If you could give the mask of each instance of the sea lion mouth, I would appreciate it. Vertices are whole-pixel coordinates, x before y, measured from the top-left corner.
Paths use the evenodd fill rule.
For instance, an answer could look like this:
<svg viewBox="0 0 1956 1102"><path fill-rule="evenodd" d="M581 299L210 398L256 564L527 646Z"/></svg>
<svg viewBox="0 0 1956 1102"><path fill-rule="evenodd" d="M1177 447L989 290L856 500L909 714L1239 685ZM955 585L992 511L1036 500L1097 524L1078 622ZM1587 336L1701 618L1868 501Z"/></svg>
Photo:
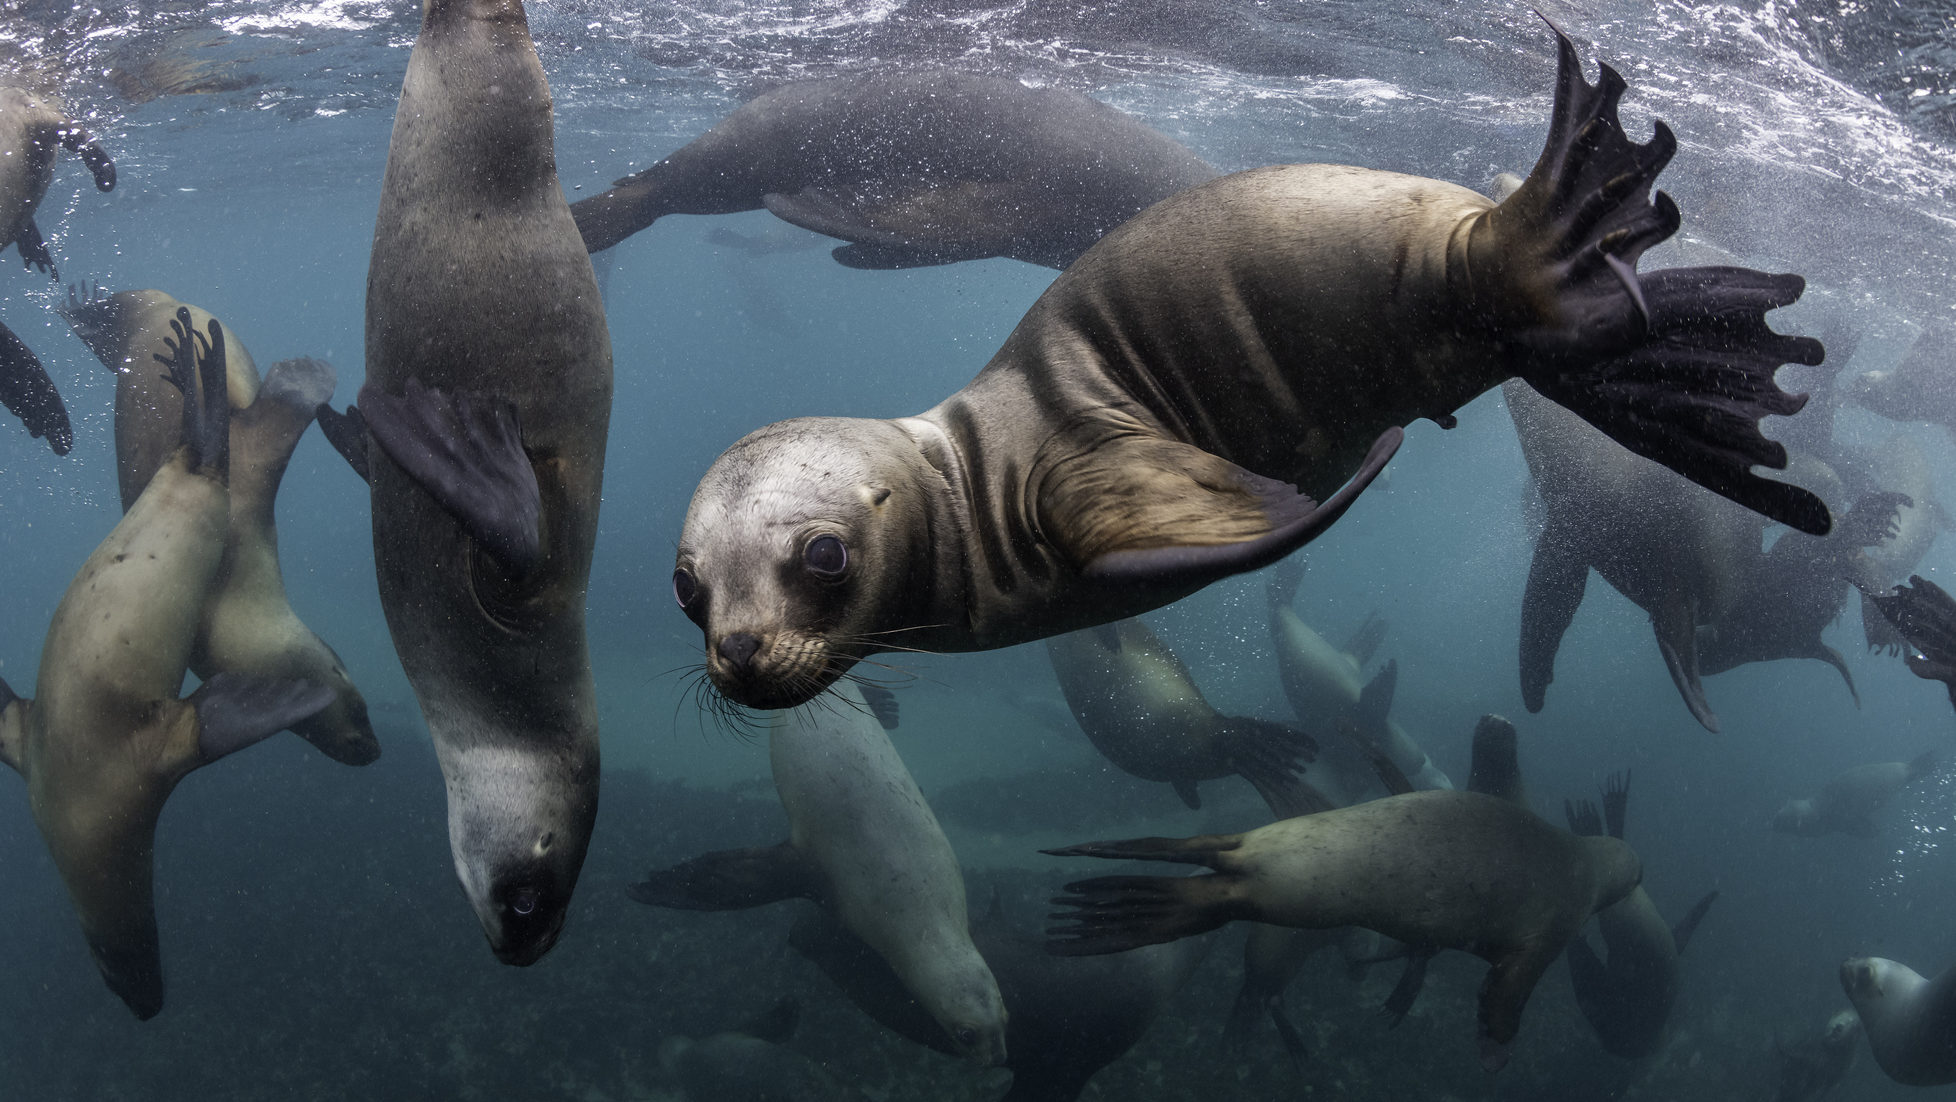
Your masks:
<svg viewBox="0 0 1956 1102"><path fill-rule="evenodd" d="M707 651L707 672L714 687L726 700L751 709L789 709L809 702L832 686L856 659L835 653L824 637L812 633L776 634L770 638L746 633L728 633L712 645Z"/></svg>

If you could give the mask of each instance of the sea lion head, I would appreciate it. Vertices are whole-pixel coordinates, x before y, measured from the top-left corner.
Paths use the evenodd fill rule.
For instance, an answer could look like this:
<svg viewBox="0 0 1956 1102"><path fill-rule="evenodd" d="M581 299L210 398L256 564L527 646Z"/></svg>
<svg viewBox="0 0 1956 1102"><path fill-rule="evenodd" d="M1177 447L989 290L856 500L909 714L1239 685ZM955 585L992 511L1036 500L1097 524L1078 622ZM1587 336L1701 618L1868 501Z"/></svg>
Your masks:
<svg viewBox="0 0 1956 1102"><path fill-rule="evenodd" d="M1895 966L1893 962L1882 958L1861 957L1848 959L1840 966L1840 978L1843 989L1858 1011L1864 1015L1874 1009L1873 1005L1885 996L1884 981Z"/></svg>
<svg viewBox="0 0 1956 1102"><path fill-rule="evenodd" d="M707 673L720 694L741 705L766 709L796 707L822 693L863 656L901 643L898 630L923 626L940 587L935 544L956 542L948 530L936 536L931 482L943 483L909 435L890 421L838 418L803 418L772 424L740 440L712 464L694 495L684 524L673 579L674 598L705 635Z"/></svg>
<svg viewBox="0 0 1956 1102"><path fill-rule="evenodd" d="M1812 799L1794 799L1786 802L1774 817L1773 827L1775 831L1800 835L1818 833L1818 813Z"/></svg>
<svg viewBox="0 0 1956 1102"><path fill-rule="evenodd" d="M1830 1048L1837 1048L1852 1044L1862 1031L1862 1024L1858 1013L1852 1009L1846 1009L1838 1012L1829 1020L1824 1030L1823 1037L1825 1045Z"/></svg>

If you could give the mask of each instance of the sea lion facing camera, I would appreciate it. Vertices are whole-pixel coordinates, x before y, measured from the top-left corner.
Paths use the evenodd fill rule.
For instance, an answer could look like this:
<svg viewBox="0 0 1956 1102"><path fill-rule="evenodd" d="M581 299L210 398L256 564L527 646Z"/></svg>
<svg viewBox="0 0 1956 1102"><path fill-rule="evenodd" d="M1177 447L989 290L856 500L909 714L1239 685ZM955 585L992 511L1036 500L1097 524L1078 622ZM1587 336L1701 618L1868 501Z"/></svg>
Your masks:
<svg viewBox="0 0 1956 1102"><path fill-rule="evenodd" d="M1176 191L1217 177L1216 170L1184 147L1123 112L1074 92L978 74L940 70L850 75L791 83L762 94L671 155L571 208L591 252L607 249L667 214L720 214L764 208L794 225L853 243L833 250L836 261L855 268L905 268L1000 256L1063 269L1108 231Z"/></svg>
<svg viewBox="0 0 1956 1102"><path fill-rule="evenodd" d="M214 676L183 701L178 698L204 608L216 588L228 531L228 423L222 331L213 321L206 340L184 312L169 350L170 379L184 391L180 447L80 570L57 607L44 645L34 701L20 699L0 681L0 758L26 777L31 810L69 891L89 947L106 983L140 1019L152 1018L163 1006L164 992L153 900L153 844L158 818L175 785L194 770L300 720L328 703L331 692L314 681L235 674Z"/></svg>
<svg viewBox="0 0 1956 1102"><path fill-rule="evenodd" d="M451 847L458 876L498 959L513 965L533 964L557 942L588 846L599 793L598 712L584 629L585 592L595 542L611 396L611 352L595 276L560 190L554 164L550 94L520 0L424 0L424 19L404 78L376 220L366 299L366 381L360 393L379 595L397 651L426 718L446 783Z"/></svg>
<svg viewBox="0 0 1956 1102"><path fill-rule="evenodd" d="M14 244L27 267L37 266L55 278L59 276L33 215L51 182L58 150L64 148L81 156L93 176L96 187L104 193L113 189L116 181L115 165L101 147L90 139L85 129L71 120L59 98L9 86L0 86L0 249Z"/></svg>
<svg viewBox="0 0 1956 1102"><path fill-rule="evenodd" d="M1956 1082L1956 969L1950 969L1930 981L1903 964L1885 958L1849 958L1840 967L1840 980L1861 1021L1878 1065L1891 1079L1908 1086L1933 1086Z"/></svg>
<svg viewBox="0 0 1956 1102"><path fill-rule="evenodd" d="M1819 343L1772 333L1764 311L1796 300L1804 281L1733 268L1674 269L1637 276L1634 261L1679 225L1676 205L1649 186L1676 146L1666 127L1642 147L1630 142L1615 118L1623 80L1605 66L1599 86L1584 82L1573 46L1558 35L1560 59L1551 137L1530 179L1500 206L1454 184L1343 166L1309 165L1256 169L1179 192L1108 235L1059 276L976 380L928 413L892 421L809 417L768 426L738 442L710 466L691 502L678 550L674 596L704 632L709 677L726 698L749 707L788 707L813 698L867 653L893 648L954 651L997 648L1136 615L1287 555L1331 525L1383 468L1415 417L1452 421L1451 411L1517 372L1632 446L1713 488L1810 532L1828 528L1826 508L1809 492L1750 474L1752 465L1784 466L1784 449L1759 434L1757 420L1801 406L1771 381L1779 363L1820 359Z"/></svg>

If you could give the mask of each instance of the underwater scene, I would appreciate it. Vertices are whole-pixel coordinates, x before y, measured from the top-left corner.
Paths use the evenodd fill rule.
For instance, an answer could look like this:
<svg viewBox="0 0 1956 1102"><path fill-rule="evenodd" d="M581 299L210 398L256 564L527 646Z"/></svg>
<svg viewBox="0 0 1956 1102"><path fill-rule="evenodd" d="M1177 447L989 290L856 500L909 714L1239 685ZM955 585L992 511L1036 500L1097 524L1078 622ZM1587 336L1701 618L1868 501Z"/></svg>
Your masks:
<svg viewBox="0 0 1956 1102"><path fill-rule="evenodd" d="M1070 1100L1127 1099L1882 1100L1956 1083L1956 540L1956 75L1956 11L1938 0L1351 2L1347 0L688 0L234 0L0 4L0 762L0 968L0 1099Z"/></svg>

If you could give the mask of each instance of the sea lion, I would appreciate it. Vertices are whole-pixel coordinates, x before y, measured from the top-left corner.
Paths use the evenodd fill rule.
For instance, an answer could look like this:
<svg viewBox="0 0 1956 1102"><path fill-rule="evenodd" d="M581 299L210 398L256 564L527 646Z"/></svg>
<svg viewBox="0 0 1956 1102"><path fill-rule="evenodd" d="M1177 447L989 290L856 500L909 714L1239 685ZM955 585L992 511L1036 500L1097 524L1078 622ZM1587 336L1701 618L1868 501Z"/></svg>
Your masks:
<svg viewBox="0 0 1956 1102"><path fill-rule="evenodd" d="M1143 614L1227 576L1273 564L1328 528L1380 472L1417 416L1452 423L1451 411L1517 372L1642 452L1805 531L1827 530L1826 508L1810 492L1750 474L1752 465L1784 465L1784 450L1758 433L1758 418L1801 406L1770 380L1780 362L1819 360L1818 342L1773 334L1763 314L1798 297L1803 280L1736 269L1673 269L1637 276L1634 261L1679 225L1676 205L1649 186L1676 146L1667 127L1642 147L1630 142L1615 118L1623 80L1606 66L1598 86L1584 82L1573 46L1558 35L1560 59L1551 137L1530 179L1502 205L1441 181L1341 166L1283 166L1243 172L1177 193L1109 234L1057 278L974 382L926 414L893 420L801 418L752 432L713 462L692 499L678 548L673 594L704 634L708 675L725 699L754 708L789 707L813 698L867 654L898 646L950 652L998 648Z"/></svg>
<svg viewBox="0 0 1956 1102"><path fill-rule="evenodd" d="M1871 591L1885 591L1914 572L1942 532L1952 527L1949 509L1940 502L1936 489L1937 479L1922 448L1906 432L1898 432L1877 445L1861 466L1866 468L1866 481L1875 489L1894 493L1908 501L1896 510L1892 537L1863 550L1870 579L1859 585L1864 636L1870 649L1899 655L1907 644L1867 594Z"/></svg>
<svg viewBox="0 0 1956 1102"><path fill-rule="evenodd" d="M79 124L70 119L59 97L12 86L0 86L0 249L14 244L27 267L37 267L58 280L58 272L33 215L51 182L58 150L62 147L81 156L100 192L114 189L117 174L112 160Z"/></svg>
<svg viewBox="0 0 1956 1102"><path fill-rule="evenodd" d="M1911 575L1909 584L1898 586L1892 594L1880 595L1863 588L1862 594L1892 626L1910 649L1903 657L1910 670L1923 679L1944 681L1953 707L1956 706L1956 600L1940 587L1918 575Z"/></svg>
<svg viewBox="0 0 1956 1102"><path fill-rule="evenodd" d="M1566 956L1578 1006L1605 1050L1625 1059L1640 1059L1654 1053L1662 1042L1679 987L1678 962L1698 924L1720 894L1714 890L1699 900L1675 927L1666 923L1640 883L1619 901L1597 912L1597 924L1608 952L1607 963L1596 954L1583 934L1570 941ZM1586 836L1600 835L1606 824L1610 837L1622 839L1627 806L1629 775L1627 771L1610 775L1602 792L1602 818L1587 800L1564 804L1571 832Z"/></svg>
<svg viewBox="0 0 1956 1102"><path fill-rule="evenodd" d="M308 679L332 688L334 702L295 725L293 731L338 762L363 766L381 753L365 701L336 652L301 621L288 602L279 562L274 510L277 492L295 447L336 385L332 366L309 358L280 361L260 380L252 358L232 328L223 326L230 416L229 529L217 588L205 605L191 659L191 671L205 680L223 671ZM169 332L165 319L186 310L196 326L209 326L211 315L159 291L127 291L82 302L72 292L63 312L83 342L117 375L115 418L119 484L125 509L134 504L168 454L183 397L144 363Z"/></svg>
<svg viewBox="0 0 1956 1102"><path fill-rule="evenodd" d="M815 899L886 961L962 1055L984 1066L1001 1064L1007 1057L1006 1013L996 981L970 939L962 874L949 842L891 742L851 684L838 690L839 703L812 705L768 717L770 760L775 784L790 822L790 839L773 847L712 852L652 874L631 889L634 899L650 905L702 910L743 909L797 896Z"/></svg>
<svg viewBox="0 0 1956 1102"><path fill-rule="evenodd" d="M945 70L859 74L790 83L762 94L665 159L617 182L613 189L571 207L590 252L606 250L666 214L723 214L764 208L791 224L853 243L832 250L836 261L853 268L905 268L1000 256L1063 269L1104 234L1170 194L1218 176L1218 172L1183 146L1115 108L1062 88L1030 88L1018 80Z"/></svg>
<svg viewBox="0 0 1956 1102"><path fill-rule="evenodd" d="M1183 661L1137 618L1047 639L1047 654L1075 720L1092 743L1114 765L1133 776L1170 784L1189 809L1202 806L1196 782L1238 774L1251 784L1279 819L1329 807L1300 776L1302 764L1315 758L1316 740L1294 727L1247 717L1221 715L1207 702Z"/></svg>
<svg viewBox="0 0 1956 1102"><path fill-rule="evenodd" d="M1206 956L1214 939L1198 938L1101 957L1056 957L1046 952L1041 938L1008 922L996 892L985 915L971 923L971 938L997 979L1008 1015L1006 1041L1012 1086L999 1102L1074 1102L1094 1074L1133 1047ZM952 1055L957 1048L885 964L866 944L823 913L796 921L789 944L823 971L858 1007L883 1026L913 1042Z"/></svg>
<svg viewBox="0 0 1956 1102"><path fill-rule="evenodd" d="M1949 381L1949 365L1956 342L1956 326L1937 321L1923 328L1908 350L1891 369L1866 371L1849 379L1843 389L1845 399L1893 421L1934 423L1956 434L1956 386Z"/></svg>
<svg viewBox="0 0 1956 1102"><path fill-rule="evenodd" d="M681 1087L685 1102L864 1102L864 1095L845 1085L815 1062L786 1046L799 1020L800 1005L792 999L783 999L767 1012L739 1028L699 1038L668 1037L657 1047L661 1069Z"/></svg>
<svg viewBox="0 0 1956 1102"><path fill-rule="evenodd" d="M1861 837L1874 837L1878 831L1869 816L1899 791L1935 770L1938 753L1932 749L1907 762L1872 763L1850 768L1828 781L1816 797L1788 800L1774 816L1773 830L1811 838L1838 832Z"/></svg>
<svg viewBox="0 0 1956 1102"><path fill-rule="evenodd" d="M598 520L612 386L611 351L595 277L561 192L553 160L552 100L520 0L425 0L423 21L403 83L376 220L366 299L366 375L357 410L334 419L339 435L369 478L378 591L393 640L428 725L446 782L451 846L459 878L497 958L515 966L533 963L556 944L588 845L599 793L598 710L584 631L585 594Z"/></svg>
<svg viewBox="0 0 1956 1102"><path fill-rule="evenodd" d="M1054 903L1075 910L1055 913L1048 949L1062 955L1109 953L1201 933L1236 919L1311 928L1361 926L1419 949L1461 948L1492 965L1480 996L1479 1033L1482 1062L1491 1072L1506 1064L1527 998L1538 979L1594 912L1624 897L1641 879L1638 856L1617 838L1579 838L1502 799L1472 792L1429 790L1404 793L1352 807L1289 819L1241 834L1091 843L1044 851L1055 855L1180 862L1208 866L1215 874L1183 878L1122 876L1075 882Z"/></svg>
<svg viewBox="0 0 1956 1102"><path fill-rule="evenodd" d="M216 590L228 531L228 420L222 331L216 322L200 333L184 311L164 361L174 385L183 389L181 445L78 573L54 613L42 653L35 700L24 700L0 682L0 758L26 778L31 811L71 896L89 948L107 984L141 1020L160 1012L165 994L153 901L153 844L158 817L176 784L195 769L260 740L328 704L332 693L314 681L221 674L178 700L204 606Z"/></svg>
<svg viewBox="0 0 1956 1102"><path fill-rule="evenodd" d="M1512 723L1500 715L1486 714L1478 720L1472 738L1468 790L1500 798L1524 809L1532 810L1519 764L1518 749L1518 732Z"/></svg>
<svg viewBox="0 0 1956 1102"><path fill-rule="evenodd" d="M0 403L20 419L32 438L46 438L55 455L66 455L73 447L73 432L65 406L54 383L34 353L7 327L0 325Z"/></svg>
<svg viewBox="0 0 1956 1102"><path fill-rule="evenodd" d="M1847 959L1840 967L1840 980L1858 1015L1878 1065L1890 1078L1903 1085L1930 1086L1956 1083L1956 969L1948 970L1930 981L1903 964L1882 958L1867 957Z"/></svg>
<svg viewBox="0 0 1956 1102"><path fill-rule="evenodd" d="M1775 1038L1776 1069L1773 1102L1822 1102L1842 1080L1855 1060L1862 1031L1860 1019L1852 1007L1837 1012L1817 1031L1799 1038L1789 1047Z"/></svg>
<svg viewBox="0 0 1956 1102"><path fill-rule="evenodd" d="M1310 1052L1285 1005L1285 992L1308 961L1322 950L1336 948L1342 953L1354 981L1362 978L1369 961L1379 956L1379 937L1375 932L1354 927L1322 929L1306 929L1252 922L1245 939L1243 958L1243 977L1224 1029L1224 1037L1240 1045L1249 1038L1261 1018L1268 1016L1294 1066L1301 1072Z"/></svg>

